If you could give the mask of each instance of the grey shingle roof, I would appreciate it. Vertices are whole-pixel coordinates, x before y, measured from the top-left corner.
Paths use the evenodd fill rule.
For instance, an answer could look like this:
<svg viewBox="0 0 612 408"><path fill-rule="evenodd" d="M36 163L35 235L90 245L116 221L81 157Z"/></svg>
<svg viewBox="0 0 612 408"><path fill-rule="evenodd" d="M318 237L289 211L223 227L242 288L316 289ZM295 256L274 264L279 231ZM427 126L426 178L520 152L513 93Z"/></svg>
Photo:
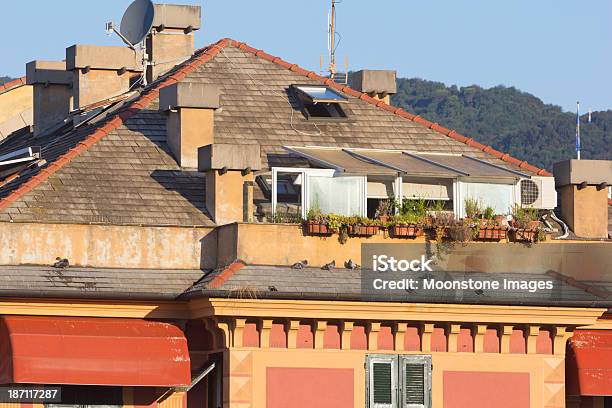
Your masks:
<svg viewBox="0 0 612 408"><path fill-rule="evenodd" d="M204 205L204 178L199 174L181 170L170 154L166 141L166 124L164 115L157 111L157 96L153 102L67 163L49 177L40 177L45 167L27 170L19 178L0 187L0 199L5 198L37 175L44 181L0 211L0 221L32 221L82 223L171 225L212 225ZM289 85L297 83L306 84L319 82L240 48L238 44L229 40L222 40L223 46L216 45L200 52L191 60L174 69L182 74L186 66L190 69L183 81L217 84L221 90L221 109L215 112L215 141L221 143L260 144L264 165L287 165L292 159L281 146L286 145L302 146L307 145L396 149L426 152L463 153L507 167L511 165L477 148L464 143L353 96L349 95L347 105L351 121L313 123L306 120L298 109L297 101L288 93ZM107 118L62 135L61 131L35 140L29 135L6 139L0 146L0 155L24 146L37 145L42 147L42 155L49 165L75 148L97 129L110 121L121 108L142 97L137 96L111 109ZM146 88L152 96L162 83L163 78Z"/></svg>
<svg viewBox="0 0 612 408"><path fill-rule="evenodd" d="M508 167L508 164L488 154L429 129L422 125L405 119L349 95L347 104L351 121L323 122L313 123L305 119L301 112L297 101L289 91L291 84L320 84L317 80L310 79L235 47L225 47L214 59L187 76L186 81L195 81L220 85L222 111L215 114L215 139L222 143L251 144L260 143L264 164L275 163L272 154L288 155L282 145L304 146L308 145L389 149L403 149L427 152L465 153Z"/></svg>
<svg viewBox="0 0 612 408"><path fill-rule="evenodd" d="M35 188L0 214L0 221L32 221L117 224L181 225L212 225L205 208L205 181L202 173L182 170L170 154L166 142L165 117L153 107L149 110L141 111L117 129L111 132ZM42 140L24 140L2 146L1 151L13 150L18 145L41 144L43 159L51 161L83 140L93 130L90 126L57 139L56 135ZM25 181L26 177L22 177L0 188L0 197L4 197ZM30 170L30 177L38 173L40 169Z"/></svg>
<svg viewBox="0 0 612 408"><path fill-rule="evenodd" d="M40 266L0 266L0 296L7 297L32 297L105 298L110 299L123 298L146 299L174 299L188 289L196 282L203 277L204 272L200 270L156 270L83 268L71 267L64 269Z"/></svg>
<svg viewBox="0 0 612 408"><path fill-rule="evenodd" d="M317 299L350 300L392 301L427 303L452 303L487 304L569 306L575 305L612 307L612 299L604 299L550 276L541 274L499 273L433 272L426 276L422 272L416 273L408 272L402 274L407 278L413 278L420 281L424 278L434 278L438 280L496 280L501 282L505 279L512 280L539 281L549 280L553 282L553 289L531 292L524 290L484 290L482 294L472 290L423 290L405 291L393 294L389 292L365 295L362 290L361 271L341 268L329 271L316 268L294 269L282 266L263 266L249 265L238 270L219 287L212 287L211 283L222 269L208 273L206 277L185 293L185 297L204 296L217 297L232 296L262 298Z"/></svg>

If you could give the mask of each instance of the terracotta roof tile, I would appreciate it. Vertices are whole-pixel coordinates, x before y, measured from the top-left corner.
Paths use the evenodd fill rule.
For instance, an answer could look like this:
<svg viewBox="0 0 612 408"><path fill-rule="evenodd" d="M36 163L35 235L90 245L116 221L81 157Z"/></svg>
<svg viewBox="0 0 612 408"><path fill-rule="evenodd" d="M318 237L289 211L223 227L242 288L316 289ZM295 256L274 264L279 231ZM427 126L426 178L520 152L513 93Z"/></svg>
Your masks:
<svg viewBox="0 0 612 408"><path fill-rule="evenodd" d="M26 84L26 76L19 78L12 81L10 81L2 85L0 85L0 93Z"/></svg>

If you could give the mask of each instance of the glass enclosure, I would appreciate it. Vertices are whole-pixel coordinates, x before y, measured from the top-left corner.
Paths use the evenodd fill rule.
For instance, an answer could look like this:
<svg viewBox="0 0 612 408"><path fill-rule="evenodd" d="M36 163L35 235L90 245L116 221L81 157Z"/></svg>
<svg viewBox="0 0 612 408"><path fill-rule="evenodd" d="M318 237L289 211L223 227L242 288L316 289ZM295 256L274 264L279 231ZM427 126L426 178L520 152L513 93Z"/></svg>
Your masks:
<svg viewBox="0 0 612 408"><path fill-rule="evenodd" d="M364 214L364 177L340 177L308 176L308 185L309 208L318 208L324 213L330 213L347 216L360 215Z"/></svg>
<svg viewBox="0 0 612 408"><path fill-rule="evenodd" d="M479 182L461 182L461 215L465 217L465 211L463 202L465 198L470 198L478 200L484 207L491 206L494 210L495 214L510 214L511 208L516 201L515 196L515 186L511 184L499 184Z"/></svg>

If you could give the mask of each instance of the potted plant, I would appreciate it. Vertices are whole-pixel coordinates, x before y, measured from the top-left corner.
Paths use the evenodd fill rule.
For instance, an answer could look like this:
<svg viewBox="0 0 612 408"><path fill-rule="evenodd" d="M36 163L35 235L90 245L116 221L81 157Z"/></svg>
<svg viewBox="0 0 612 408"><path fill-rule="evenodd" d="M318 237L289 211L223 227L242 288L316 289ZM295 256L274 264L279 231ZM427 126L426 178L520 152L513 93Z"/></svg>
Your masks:
<svg viewBox="0 0 612 408"><path fill-rule="evenodd" d="M378 234L381 223L379 220L372 220L366 217L353 216L355 217L348 217L346 221L348 230L348 234L351 236L372 236Z"/></svg>
<svg viewBox="0 0 612 408"><path fill-rule="evenodd" d="M387 226L389 230L389 236L396 238L410 238L422 236L424 231L423 224L423 217L419 217L412 214L399 214L391 218L391 222L388 222Z"/></svg>
<svg viewBox="0 0 612 408"><path fill-rule="evenodd" d="M449 238L449 229L456 223L455 218L453 212L436 211L435 213L429 216L428 227L434 231L436 241L440 241L444 238Z"/></svg>
<svg viewBox="0 0 612 408"><path fill-rule="evenodd" d="M481 240L499 240L507 238L507 228L499 224L494 220L486 220L481 224L479 225L478 234L477 238Z"/></svg>
<svg viewBox="0 0 612 408"><path fill-rule="evenodd" d="M464 220L459 220L450 224L447 228L447 234L450 240L463 243L468 242L473 240L474 236L474 231L473 226L468 223Z"/></svg>
<svg viewBox="0 0 612 408"><path fill-rule="evenodd" d="M465 226L470 227L472 231L473 239L486 241L491 240L499 240L507 238L507 229L501 221L501 217L496 217L493 207L489 206L484 207L482 203L476 199L467 197L464 202L464 206L466 214L464 221Z"/></svg>
<svg viewBox="0 0 612 408"><path fill-rule="evenodd" d="M542 239L543 233L539 219L537 209L521 207L520 205L515 204L512 209L512 226L511 237L514 241L535 242Z"/></svg>
<svg viewBox="0 0 612 408"><path fill-rule="evenodd" d="M499 240L507 238L507 229L502 220L504 216L495 216L493 207L487 206L482 212L481 220L480 218L477 223L478 225L476 236L477 239L482 240Z"/></svg>
<svg viewBox="0 0 612 408"><path fill-rule="evenodd" d="M309 210L304 225L305 230L308 235L331 235L333 231L330 227L329 223L329 219L323 215L319 207L314 204Z"/></svg>
<svg viewBox="0 0 612 408"><path fill-rule="evenodd" d="M375 215L378 220L383 224L387 223L393 210L393 204L392 200L387 199L379 201L379 203Z"/></svg>

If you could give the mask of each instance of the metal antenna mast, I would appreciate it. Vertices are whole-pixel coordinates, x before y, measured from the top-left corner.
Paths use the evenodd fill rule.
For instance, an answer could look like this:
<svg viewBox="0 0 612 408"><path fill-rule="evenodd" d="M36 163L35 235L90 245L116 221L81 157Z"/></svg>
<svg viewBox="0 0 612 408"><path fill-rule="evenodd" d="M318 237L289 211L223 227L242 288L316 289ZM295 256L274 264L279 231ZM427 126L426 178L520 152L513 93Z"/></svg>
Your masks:
<svg viewBox="0 0 612 408"><path fill-rule="evenodd" d="M328 40L329 42L330 60L330 64L328 69L330 74L330 78L334 79L336 73L335 54L336 49L335 32L335 10L336 0L332 0L331 13L329 27L329 36Z"/></svg>

